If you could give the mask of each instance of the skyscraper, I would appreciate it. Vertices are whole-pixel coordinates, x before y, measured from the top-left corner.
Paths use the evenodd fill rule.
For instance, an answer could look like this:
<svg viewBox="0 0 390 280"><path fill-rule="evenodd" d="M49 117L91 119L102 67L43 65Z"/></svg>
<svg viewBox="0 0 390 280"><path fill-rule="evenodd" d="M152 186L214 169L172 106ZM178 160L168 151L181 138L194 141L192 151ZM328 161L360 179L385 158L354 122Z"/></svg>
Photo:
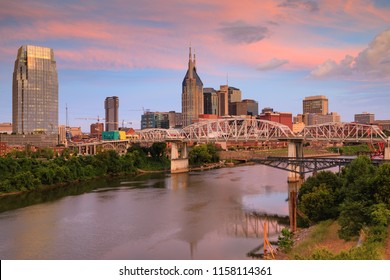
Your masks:
<svg viewBox="0 0 390 280"><path fill-rule="evenodd" d="M107 131L111 131L118 130L119 123L118 121L118 117L119 99L116 95L111 97L107 97L105 100L105 130Z"/></svg>
<svg viewBox="0 0 390 280"><path fill-rule="evenodd" d="M199 119L199 115L203 114L204 110L203 91L203 84L201 80L196 71L196 64L195 53L192 60L191 47L189 50L189 56L188 69L182 83L182 108L183 126L187 126L193 123Z"/></svg>
<svg viewBox="0 0 390 280"><path fill-rule="evenodd" d="M29 45L25 45L20 47L18 51L13 74L13 93L12 102L13 132L19 134L41 133L52 134L58 134L58 79L53 50L49 48Z"/></svg>

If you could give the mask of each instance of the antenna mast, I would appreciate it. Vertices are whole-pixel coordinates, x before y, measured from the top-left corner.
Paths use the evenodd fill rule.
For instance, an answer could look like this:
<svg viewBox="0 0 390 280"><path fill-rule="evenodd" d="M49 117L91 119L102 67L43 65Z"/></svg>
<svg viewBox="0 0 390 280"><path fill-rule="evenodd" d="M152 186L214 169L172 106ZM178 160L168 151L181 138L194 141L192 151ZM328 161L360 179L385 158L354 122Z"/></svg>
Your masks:
<svg viewBox="0 0 390 280"><path fill-rule="evenodd" d="M68 107L66 102L66 127L69 127L68 118Z"/></svg>

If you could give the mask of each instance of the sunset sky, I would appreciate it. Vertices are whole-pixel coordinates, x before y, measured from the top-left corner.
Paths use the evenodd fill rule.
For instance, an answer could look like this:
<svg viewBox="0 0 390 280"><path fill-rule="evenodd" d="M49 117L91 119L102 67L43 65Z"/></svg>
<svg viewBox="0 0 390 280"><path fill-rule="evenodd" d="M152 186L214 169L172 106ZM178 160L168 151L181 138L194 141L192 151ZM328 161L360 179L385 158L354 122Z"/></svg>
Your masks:
<svg viewBox="0 0 390 280"><path fill-rule="evenodd" d="M181 111L181 84L187 68L189 45L196 54L197 71L205 86L217 88L227 83L242 90L243 98L254 99L259 102L259 109L271 107L280 112L302 113L302 98L312 95L326 95L329 100L329 110L341 114L342 121L352 121L355 113L366 111L375 113L376 119L390 119L390 0L264 0L220 0L216 1L208 0L189 1L175 0L158 1L152 0L111 0L55 1L0 0L0 122L12 122L12 76L17 50L21 45L29 44L53 48L59 77L59 104L60 124L65 124L65 106L68 105L69 121L70 126L81 126L85 132L93 120L85 121L76 118L104 117L104 100L106 96L119 96L119 118L138 128L143 108L155 111Z"/></svg>

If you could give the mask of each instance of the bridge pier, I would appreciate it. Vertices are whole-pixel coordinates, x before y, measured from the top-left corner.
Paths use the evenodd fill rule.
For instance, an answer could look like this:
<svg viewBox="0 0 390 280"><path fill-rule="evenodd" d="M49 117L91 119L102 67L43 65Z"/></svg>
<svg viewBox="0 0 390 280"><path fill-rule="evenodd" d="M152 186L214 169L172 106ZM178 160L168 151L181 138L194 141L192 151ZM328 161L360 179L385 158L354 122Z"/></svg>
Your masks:
<svg viewBox="0 0 390 280"><path fill-rule="evenodd" d="M188 172L189 170L188 150L187 143L181 142L181 152L179 155L179 143L177 142L171 142L171 173L177 173Z"/></svg>
<svg viewBox="0 0 390 280"><path fill-rule="evenodd" d="M386 160L390 160L390 142L388 142L387 147L384 148L384 159Z"/></svg>
<svg viewBox="0 0 390 280"><path fill-rule="evenodd" d="M301 139L292 139L294 140L289 140L288 145L288 157L291 158L303 158L303 140ZM290 183L302 181L303 178L302 178L301 174L303 174L302 166L298 165L294 165L292 164L288 167L292 170L294 170L298 172L294 172L290 171L288 175L288 182Z"/></svg>

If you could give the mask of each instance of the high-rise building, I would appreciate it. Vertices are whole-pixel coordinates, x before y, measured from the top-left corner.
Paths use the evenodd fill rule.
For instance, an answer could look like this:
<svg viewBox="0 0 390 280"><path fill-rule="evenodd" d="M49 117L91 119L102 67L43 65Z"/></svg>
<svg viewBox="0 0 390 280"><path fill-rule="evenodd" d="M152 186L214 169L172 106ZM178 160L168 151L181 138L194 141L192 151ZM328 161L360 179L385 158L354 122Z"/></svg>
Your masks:
<svg viewBox="0 0 390 280"><path fill-rule="evenodd" d="M170 127L169 120L169 112L154 112L146 111L141 117L141 129L154 128L162 128L167 129Z"/></svg>
<svg viewBox="0 0 390 280"><path fill-rule="evenodd" d="M58 79L53 50L49 48L29 45L25 45L20 47L18 51L13 74L12 109L12 118L13 132L17 134L33 134L37 133L52 134L58 134Z"/></svg>
<svg viewBox="0 0 390 280"><path fill-rule="evenodd" d="M374 123L375 119L375 114L366 112L361 113L363 114L355 114L354 117L354 121L358 123L365 124L370 124Z"/></svg>
<svg viewBox="0 0 390 280"><path fill-rule="evenodd" d="M309 113L320 114L324 115L328 114L328 100L326 96L320 95L318 96L312 96L306 97L303 101L303 114Z"/></svg>
<svg viewBox="0 0 390 280"><path fill-rule="evenodd" d="M116 95L111 97L107 97L105 100L105 130L108 131L113 131L118 130L119 124L118 119L119 99Z"/></svg>
<svg viewBox="0 0 390 280"><path fill-rule="evenodd" d="M235 102L241 102L242 100L241 94L241 90L237 88L233 87L228 87L228 110L229 110L228 114L230 115L234 115L232 109L233 111L232 103Z"/></svg>
<svg viewBox="0 0 390 280"><path fill-rule="evenodd" d="M218 96L217 91L213 88L204 88L203 92L204 98L204 114L218 115Z"/></svg>
<svg viewBox="0 0 390 280"><path fill-rule="evenodd" d="M189 50L189 56L188 69L182 83L182 110L183 126L187 126L197 121L201 113L202 115L204 111L203 91L203 84L200 78L197 73L196 68L196 62L195 53L192 59L191 47Z"/></svg>
<svg viewBox="0 0 390 280"><path fill-rule="evenodd" d="M229 114L229 110L228 91L228 85L221 85L219 91L217 91L218 101L219 108L218 109L218 115L220 116L224 116Z"/></svg>

